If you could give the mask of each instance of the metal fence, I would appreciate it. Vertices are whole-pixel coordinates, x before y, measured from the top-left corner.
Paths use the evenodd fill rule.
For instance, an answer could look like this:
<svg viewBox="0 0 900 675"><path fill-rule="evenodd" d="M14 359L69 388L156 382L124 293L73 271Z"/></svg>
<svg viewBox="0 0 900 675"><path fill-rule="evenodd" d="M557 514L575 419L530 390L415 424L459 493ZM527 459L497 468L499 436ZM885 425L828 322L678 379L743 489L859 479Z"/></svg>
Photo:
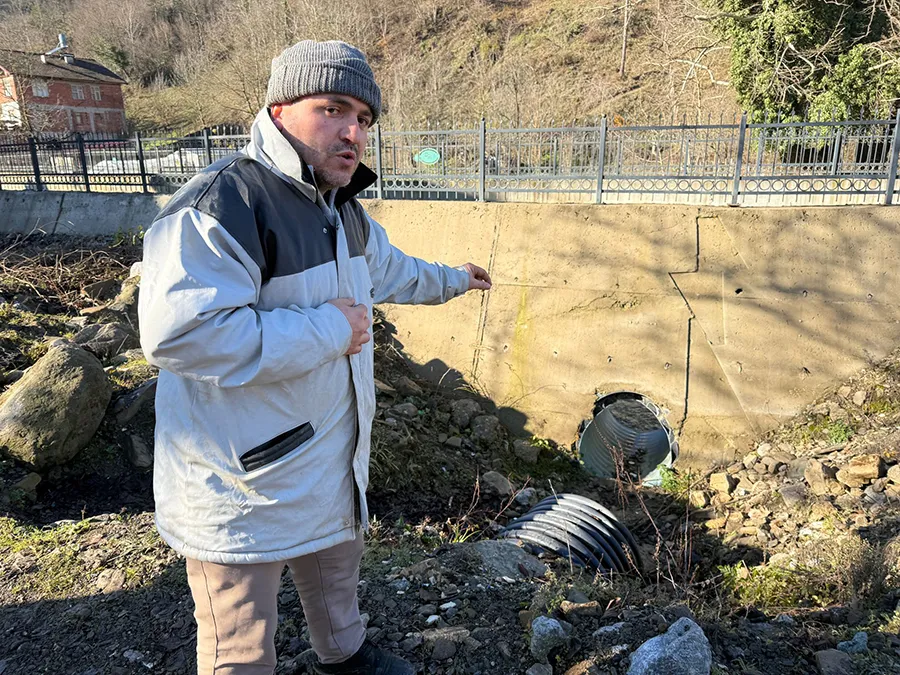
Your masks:
<svg viewBox="0 0 900 675"><path fill-rule="evenodd" d="M485 122L468 129L390 130L376 126L363 160L377 172L381 179L361 196L370 198L493 201L632 203L648 202L746 206L890 204L900 199L897 177L900 152L900 111L894 119L749 123L746 116L733 123L711 123L627 126L603 120L598 125L515 129L491 128ZM213 134L209 129L186 137L83 138L26 138L0 144L0 185L1 189L174 192L205 166L242 148L250 139L246 133Z"/></svg>

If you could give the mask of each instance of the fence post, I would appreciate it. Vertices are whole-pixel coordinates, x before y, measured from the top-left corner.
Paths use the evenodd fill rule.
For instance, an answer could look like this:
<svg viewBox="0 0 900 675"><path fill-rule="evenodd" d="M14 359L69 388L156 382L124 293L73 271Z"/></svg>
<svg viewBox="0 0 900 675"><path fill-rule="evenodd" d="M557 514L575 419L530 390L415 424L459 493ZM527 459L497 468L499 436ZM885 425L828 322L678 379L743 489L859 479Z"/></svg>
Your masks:
<svg viewBox="0 0 900 675"><path fill-rule="evenodd" d="M840 158L842 142L842 129L838 127L834 141L831 168L832 177L837 177L840 163Z"/></svg>
<svg viewBox="0 0 900 675"><path fill-rule="evenodd" d="M601 205L602 199L603 186L605 163L606 146L607 134L607 118L604 114L601 121L599 148L598 169L596 195L596 203Z"/></svg>
<svg viewBox="0 0 900 675"><path fill-rule="evenodd" d="M889 168L885 205L891 205L893 201L893 195L895 188L898 170L898 160L900 160L900 109L895 116L895 122L891 154L891 158Z"/></svg>
<svg viewBox="0 0 900 675"><path fill-rule="evenodd" d="M731 206L738 206L740 184L742 168L743 155L745 146L747 123L747 114L743 113L741 118L736 159L731 201Z"/></svg>
<svg viewBox="0 0 900 675"><path fill-rule="evenodd" d="M86 192L90 192L89 176L88 172L86 156L83 136L80 132L76 134L76 139L82 171L82 175Z"/></svg>
<svg viewBox="0 0 900 675"><path fill-rule="evenodd" d="M145 195L148 191L147 178L141 137L139 132L135 132L135 142L139 167L141 179L142 191Z"/></svg>
<svg viewBox="0 0 900 675"><path fill-rule="evenodd" d="M203 130L203 142L206 153L207 161L207 165L211 165L213 162L213 158L211 142L210 135L210 130L207 126Z"/></svg>
<svg viewBox="0 0 900 675"><path fill-rule="evenodd" d="M42 180L37 152L36 142L34 137L30 136L28 140L29 150L30 153L35 181L35 187L36 191L41 191L44 189Z"/></svg>
<svg viewBox="0 0 900 675"><path fill-rule="evenodd" d="M379 122L375 127L376 137L375 151L376 153L376 171L377 175L376 190L377 199L381 200L384 199L383 182L382 176L383 172L382 149L382 139L381 126Z"/></svg>
<svg viewBox="0 0 900 675"><path fill-rule="evenodd" d="M486 123L484 118L482 118L480 124L480 146L479 155L480 159L479 166L479 177L478 200L484 202L486 193L485 186L486 143Z"/></svg>

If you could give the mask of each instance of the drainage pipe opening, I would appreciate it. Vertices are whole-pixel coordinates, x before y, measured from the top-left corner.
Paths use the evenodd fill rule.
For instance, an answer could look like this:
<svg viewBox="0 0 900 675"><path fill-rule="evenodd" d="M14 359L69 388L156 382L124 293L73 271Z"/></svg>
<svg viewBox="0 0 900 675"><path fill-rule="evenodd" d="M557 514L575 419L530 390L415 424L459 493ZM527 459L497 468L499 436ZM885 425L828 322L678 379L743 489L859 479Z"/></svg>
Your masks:
<svg viewBox="0 0 900 675"><path fill-rule="evenodd" d="M594 406L592 419L584 424L577 443L579 454L587 470L597 476L605 478L621 477L622 471L626 472L635 482L658 486L661 481L659 466L671 467L676 460L679 450L677 440L661 409L649 399L636 392L622 391L599 397Z"/></svg>

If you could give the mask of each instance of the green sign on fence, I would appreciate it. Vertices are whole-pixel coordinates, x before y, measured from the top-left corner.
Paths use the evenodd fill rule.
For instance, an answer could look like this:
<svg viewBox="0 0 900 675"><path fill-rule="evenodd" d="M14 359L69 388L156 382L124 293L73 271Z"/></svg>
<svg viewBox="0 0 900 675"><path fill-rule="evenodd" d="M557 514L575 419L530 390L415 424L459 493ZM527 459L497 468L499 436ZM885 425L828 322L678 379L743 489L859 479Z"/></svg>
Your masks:
<svg viewBox="0 0 900 675"><path fill-rule="evenodd" d="M424 148L413 157L413 160L418 163L428 165L433 165L440 161L441 157L439 151L433 148Z"/></svg>

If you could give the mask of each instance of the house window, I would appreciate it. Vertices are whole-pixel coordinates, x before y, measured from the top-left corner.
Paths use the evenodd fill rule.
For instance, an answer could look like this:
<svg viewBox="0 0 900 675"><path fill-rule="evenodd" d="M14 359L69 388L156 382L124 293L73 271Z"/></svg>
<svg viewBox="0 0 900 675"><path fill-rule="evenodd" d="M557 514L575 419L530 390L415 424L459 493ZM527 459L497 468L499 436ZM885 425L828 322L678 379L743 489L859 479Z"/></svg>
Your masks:
<svg viewBox="0 0 900 675"><path fill-rule="evenodd" d="M42 80L35 80L32 84L32 92L35 97L49 97L49 87L47 82Z"/></svg>
<svg viewBox="0 0 900 675"><path fill-rule="evenodd" d="M72 98L78 100L85 100L85 94L83 85L75 85L71 85L72 93Z"/></svg>
<svg viewBox="0 0 900 675"><path fill-rule="evenodd" d="M13 98L12 87L12 82L11 78L4 78L3 81L3 94L5 98Z"/></svg>
<svg viewBox="0 0 900 675"><path fill-rule="evenodd" d="M101 87L94 85L91 86L92 97L94 101L102 101Z"/></svg>
<svg viewBox="0 0 900 675"><path fill-rule="evenodd" d="M82 122L82 117L81 113L75 113L75 124L79 126Z"/></svg>

